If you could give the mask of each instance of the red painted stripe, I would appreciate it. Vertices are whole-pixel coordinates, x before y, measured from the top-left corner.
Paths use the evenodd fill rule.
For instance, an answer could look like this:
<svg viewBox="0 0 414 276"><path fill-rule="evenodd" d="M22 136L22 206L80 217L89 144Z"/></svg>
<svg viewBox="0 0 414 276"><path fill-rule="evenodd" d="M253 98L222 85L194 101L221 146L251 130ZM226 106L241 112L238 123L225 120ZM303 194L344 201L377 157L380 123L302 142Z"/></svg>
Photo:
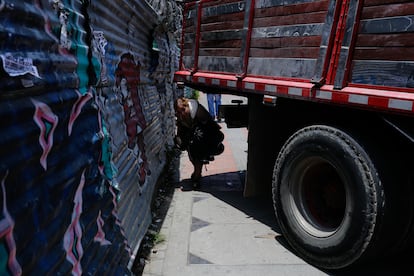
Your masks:
<svg viewBox="0 0 414 276"><path fill-rule="evenodd" d="M285 86L278 86L277 89L277 93L287 95L288 93L289 87Z"/></svg>
<svg viewBox="0 0 414 276"><path fill-rule="evenodd" d="M332 92L332 102L341 103L348 103L349 101L349 94L347 94L339 92Z"/></svg>
<svg viewBox="0 0 414 276"><path fill-rule="evenodd" d="M255 90L260 91L265 91L265 84L263 83L256 83L254 84L255 86Z"/></svg>
<svg viewBox="0 0 414 276"><path fill-rule="evenodd" d="M311 89L302 89L303 96L306 97L311 97Z"/></svg>
<svg viewBox="0 0 414 276"><path fill-rule="evenodd" d="M387 98L373 97L369 97L368 101L368 105L370 106L374 106L383 108L384 109L388 109L388 107L389 99Z"/></svg>

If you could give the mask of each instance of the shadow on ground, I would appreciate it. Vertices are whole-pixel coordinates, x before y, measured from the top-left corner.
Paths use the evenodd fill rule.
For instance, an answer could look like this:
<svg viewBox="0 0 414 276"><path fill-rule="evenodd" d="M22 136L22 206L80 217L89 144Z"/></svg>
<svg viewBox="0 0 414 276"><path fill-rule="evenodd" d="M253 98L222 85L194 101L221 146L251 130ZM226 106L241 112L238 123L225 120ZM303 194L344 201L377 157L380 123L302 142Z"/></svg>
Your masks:
<svg viewBox="0 0 414 276"><path fill-rule="evenodd" d="M238 175L244 184L245 172L231 172L226 174L207 176L203 177L199 191L209 193L217 198L230 205L256 220L268 226L277 233L281 233L274 214L273 205L271 195L267 195L247 198L243 196L243 186L228 185L224 182L215 181L215 179L228 179ZM170 169L163 180L160 184L154 197L152 212L153 214L153 221L147 233L142 242L139 250L132 270L135 275L141 275L145 265L145 261L149 256L154 245L155 239L154 237L160 230L168 210L175 190L180 189L184 191L193 191L192 182L188 179L178 182L179 177L175 169ZM320 271L329 275L341 276L378 275L412 275L412 265L413 255L411 250L410 250L396 256L380 259L370 262L348 269L333 271ZM289 251L296 255L294 251L283 236L276 236L275 240Z"/></svg>
<svg viewBox="0 0 414 276"><path fill-rule="evenodd" d="M218 181L211 181L212 179L224 179L228 178L229 174L239 174L242 179L241 183L244 183L245 172L233 172L222 175L205 176L201 184L200 191L208 193L237 209L252 218L268 226L277 233L282 234L274 213L273 204L271 195L266 195L247 198L243 196L243 187L234 186L230 187L225 183ZM329 275L344 276L355 275L359 276L366 275L409 275L413 269L412 263L414 255L411 249L398 255L380 258L351 268L333 271L320 271ZM278 243L293 254L297 255L287 241L283 236L276 236L275 239ZM206 185L211 182L216 183L212 185Z"/></svg>

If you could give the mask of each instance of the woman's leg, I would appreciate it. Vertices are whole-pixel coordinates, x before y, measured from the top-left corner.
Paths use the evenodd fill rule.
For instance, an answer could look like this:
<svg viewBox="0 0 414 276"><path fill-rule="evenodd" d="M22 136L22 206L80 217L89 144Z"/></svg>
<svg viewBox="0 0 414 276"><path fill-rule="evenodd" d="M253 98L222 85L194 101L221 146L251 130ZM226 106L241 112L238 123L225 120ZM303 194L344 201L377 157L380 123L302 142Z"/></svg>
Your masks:
<svg viewBox="0 0 414 276"><path fill-rule="evenodd" d="M194 168L194 172L192 173L191 178L194 181L199 181L201 179L202 173L202 169L203 163L201 161L197 160L193 160L192 163Z"/></svg>
<svg viewBox="0 0 414 276"><path fill-rule="evenodd" d="M190 158L191 163L193 164L194 170L191 176L192 183L194 188L198 188L199 187L202 174L202 169L203 163L199 160L195 160Z"/></svg>

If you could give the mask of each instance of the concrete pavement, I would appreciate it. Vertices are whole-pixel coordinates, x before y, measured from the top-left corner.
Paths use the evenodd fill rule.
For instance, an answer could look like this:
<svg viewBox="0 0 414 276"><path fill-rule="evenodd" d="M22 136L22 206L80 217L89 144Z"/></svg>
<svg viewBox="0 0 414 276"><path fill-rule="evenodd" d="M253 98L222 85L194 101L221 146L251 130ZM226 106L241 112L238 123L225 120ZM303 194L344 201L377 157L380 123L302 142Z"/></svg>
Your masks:
<svg viewBox="0 0 414 276"><path fill-rule="evenodd" d="M273 211L271 198L244 198L242 192L247 162L247 129L227 129L225 123L221 123L225 137L225 151L203 169L203 176L200 189L194 192L189 181L192 170L187 154L183 152L176 167L176 184L172 199L159 234L166 240L154 246L144 268L143 276L196 276L200 275L221 276L249 276L254 275L267 276L292 275L296 276L329 275L407 275L407 271L412 271L412 252L408 251L394 257L376 261L348 270L328 274L315 268L294 255L280 233ZM223 95L223 104L228 104L233 99L242 97ZM200 102L207 107L206 96L201 94Z"/></svg>
<svg viewBox="0 0 414 276"><path fill-rule="evenodd" d="M312 267L286 249L285 244L278 231L270 198L243 198L242 192L247 161L247 129L227 129L225 123L220 123L225 134L225 151L212 162L203 168L203 176L200 189L196 191L192 190L189 179L192 172L192 166L185 151L181 154L179 168L179 185L175 188L172 200L160 232L165 239L162 243L155 245L144 269L143 276L156 276L238 275L327 275ZM230 103L231 99L240 97L228 95L223 95L223 104ZM200 102L207 107L205 94L201 94Z"/></svg>

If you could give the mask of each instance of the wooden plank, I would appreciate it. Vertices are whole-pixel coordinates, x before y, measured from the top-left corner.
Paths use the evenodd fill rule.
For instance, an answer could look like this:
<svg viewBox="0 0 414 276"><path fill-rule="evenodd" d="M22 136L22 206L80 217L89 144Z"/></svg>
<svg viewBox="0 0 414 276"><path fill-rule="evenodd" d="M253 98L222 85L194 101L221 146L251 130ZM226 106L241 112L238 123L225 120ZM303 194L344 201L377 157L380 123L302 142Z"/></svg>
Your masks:
<svg viewBox="0 0 414 276"><path fill-rule="evenodd" d="M362 11L361 18L362 20L380 18L397 16L412 15L414 14L414 3L412 2L410 3L385 5L369 7L364 7Z"/></svg>
<svg viewBox="0 0 414 276"><path fill-rule="evenodd" d="M414 62L405 62L369 61L354 61L353 64L351 83L374 85L397 87L407 87L414 88L414 78L413 80L414 72Z"/></svg>
<svg viewBox="0 0 414 276"><path fill-rule="evenodd" d="M276 26L256 28L252 29L252 38L279 37L305 36L316 36L321 35L324 24L310 24L306 25L300 25L280 26Z"/></svg>
<svg viewBox="0 0 414 276"><path fill-rule="evenodd" d="M204 71L215 72L224 72L236 74L240 74L241 72L241 61L239 57L218 57L204 56L200 56L199 59L199 69Z"/></svg>
<svg viewBox="0 0 414 276"><path fill-rule="evenodd" d="M359 34L356 41L356 47L414 47L414 33L400 33L398 34L377 34L373 35L369 34Z"/></svg>
<svg viewBox="0 0 414 276"><path fill-rule="evenodd" d="M414 25L413 23L414 19L414 15L410 16L403 16L399 17L385 18L366 20L361 21L359 32L367 34L367 33L378 34L385 33L414 32Z"/></svg>
<svg viewBox="0 0 414 276"><path fill-rule="evenodd" d="M227 14L220 15L218 16L202 17L202 24L211 23L224 22L239 21L243 21L244 19L244 12L237 12L239 13Z"/></svg>
<svg viewBox="0 0 414 276"><path fill-rule="evenodd" d="M203 7L208 7L221 5L225 3L225 4L241 2L245 2L244 1L236 0L217 0L213 1L207 1L203 2Z"/></svg>
<svg viewBox="0 0 414 276"><path fill-rule="evenodd" d="M199 56L216 56L235 57L240 57L240 49L236 48L205 48L199 50Z"/></svg>
<svg viewBox="0 0 414 276"><path fill-rule="evenodd" d="M371 6L386 5L396 3L401 3L412 2L412 0L385 0L364 0L364 6Z"/></svg>
<svg viewBox="0 0 414 276"><path fill-rule="evenodd" d="M265 49L251 48L250 51L250 57L275 58L308 58L312 58L316 59L319 55L319 47L298 47L294 48L283 48Z"/></svg>
<svg viewBox="0 0 414 276"><path fill-rule="evenodd" d="M316 2L320 2L317 0L282 0L284 1L278 0L256 0L256 5L255 3L256 8L266 8L278 6L289 6L294 5L309 4L309 3L313 4Z"/></svg>
<svg viewBox="0 0 414 276"><path fill-rule="evenodd" d="M261 8L260 4L256 0L255 11L255 18L266 17L270 17L279 15L302 14L306 14L310 13L323 11L327 11L328 6L329 4L329 0L324 0L322 1L312 1L308 3L298 4L293 5L289 6L285 5L280 5L272 7Z"/></svg>
<svg viewBox="0 0 414 276"><path fill-rule="evenodd" d="M259 18L255 18L253 25L253 27L262 27L271 26L290 25L303 24L320 23L324 23L326 16L326 11L321 11L323 12L307 13L305 17L303 14L297 14L285 16L279 16Z"/></svg>
<svg viewBox="0 0 414 276"><path fill-rule="evenodd" d="M201 41L200 44L200 48L240 48L242 44L242 40L216 40L214 41Z"/></svg>
<svg viewBox="0 0 414 276"><path fill-rule="evenodd" d="M414 47L376 47L377 48L371 47L373 48L356 48L354 51L354 60L385 60L406 61L410 61L414 60Z"/></svg>
<svg viewBox="0 0 414 276"><path fill-rule="evenodd" d="M203 6L202 11L202 16L205 18L209 17L213 17L242 12L244 12L245 8L245 1L240 1L242 2L230 3L224 3L220 5L213 6L209 6L207 7Z"/></svg>
<svg viewBox="0 0 414 276"><path fill-rule="evenodd" d="M227 40L242 39L243 37L244 31L242 30L230 30L226 31L208 32L201 33L201 41L211 40L215 41L216 40Z"/></svg>
<svg viewBox="0 0 414 276"><path fill-rule="evenodd" d="M201 30L202 32L211 31L228 30L237 29L242 29L243 27L244 21L242 20L238 21L232 21L222 22L218 22L207 24L202 24L201 26Z"/></svg>
<svg viewBox="0 0 414 276"><path fill-rule="evenodd" d="M265 38L257 38L251 41L251 48L270 48L291 47L299 46L306 47L315 47L320 45L321 41L321 36L302 36L298 37L287 37Z"/></svg>
<svg viewBox="0 0 414 276"><path fill-rule="evenodd" d="M316 59L296 59L292 58L288 59L280 58L249 58L249 64L247 73L250 75L262 76L279 77L295 78L308 79L312 79L315 69Z"/></svg>

